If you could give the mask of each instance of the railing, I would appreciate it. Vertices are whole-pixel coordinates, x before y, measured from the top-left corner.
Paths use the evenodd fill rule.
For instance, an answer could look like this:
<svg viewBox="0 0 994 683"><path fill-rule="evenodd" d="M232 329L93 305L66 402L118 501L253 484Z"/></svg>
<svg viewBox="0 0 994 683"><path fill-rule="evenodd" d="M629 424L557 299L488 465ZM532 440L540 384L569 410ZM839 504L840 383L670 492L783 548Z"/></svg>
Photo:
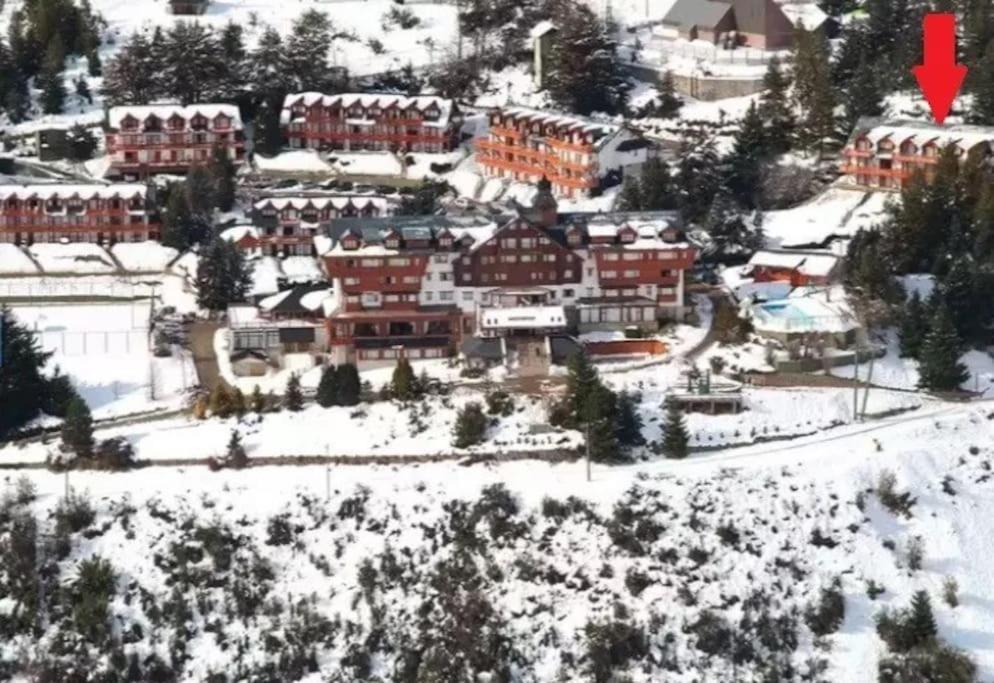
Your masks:
<svg viewBox="0 0 994 683"><path fill-rule="evenodd" d="M112 225L106 224L96 225L56 224L47 223L39 224L8 226L0 225L0 233L16 234L21 232L30 233L44 232L55 233L73 233L82 232L103 233L126 232L158 232L160 225L156 223L129 223Z"/></svg>
<svg viewBox="0 0 994 683"><path fill-rule="evenodd" d="M875 167L865 166L843 165L840 170L843 174L894 178L901 179L908 179L911 175L911 171L903 169L886 169Z"/></svg>
<svg viewBox="0 0 994 683"><path fill-rule="evenodd" d="M536 175L544 175L551 183L577 189L585 189L597 186L597 180L590 178L577 178L560 175L551 171L556 170L493 157L478 157L477 162L485 166L489 166Z"/></svg>

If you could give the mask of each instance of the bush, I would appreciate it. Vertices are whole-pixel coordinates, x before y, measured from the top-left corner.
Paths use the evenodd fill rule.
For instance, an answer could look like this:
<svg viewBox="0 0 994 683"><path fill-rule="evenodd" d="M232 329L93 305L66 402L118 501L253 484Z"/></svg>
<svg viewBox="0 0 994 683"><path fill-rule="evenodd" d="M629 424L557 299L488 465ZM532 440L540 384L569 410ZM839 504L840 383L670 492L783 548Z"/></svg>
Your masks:
<svg viewBox="0 0 994 683"><path fill-rule="evenodd" d="M135 450L130 441L121 436L111 438L102 440L97 447L97 451L94 458L93 467L104 470L125 470L135 465Z"/></svg>
<svg viewBox="0 0 994 683"><path fill-rule="evenodd" d="M733 641L733 630L727 621L722 617L709 610L702 610L694 623L689 626L689 630L697 636L696 645L699 650L713 656L729 652Z"/></svg>
<svg viewBox="0 0 994 683"><path fill-rule="evenodd" d="M831 586L822 588L817 603L809 605L805 613L805 622L813 633L817 636L825 636L837 631L845 618L845 600L842 592L840 579L836 577Z"/></svg>
<svg viewBox="0 0 994 683"><path fill-rule="evenodd" d="M878 683L971 683L976 680L976 666L969 656L957 649L947 644L939 642L933 642L913 651L881 659L878 666Z"/></svg>
<svg viewBox="0 0 994 683"><path fill-rule="evenodd" d="M648 653L648 641L642 628L623 620L615 620L604 622L587 622L584 631L587 643L587 657L589 661L590 674L594 683L608 683L614 680L616 672L625 669L630 662L644 658Z"/></svg>
<svg viewBox="0 0 994 683"><path fill-rule="evenodd" d="M723 357L719 356L712 356L709 360L709 364L712 372L715 374L721 374L726 366L726 361Z"/></svg>
<svg viewBox="0 0 994 683"><path fill-rule="evenodd" d="M943 582L943 598L947 605L954 608L959 605L958 592L958 583L954 577L946 577Z"/></svg>
<svg viewBox="0 0 994 683"><path fill-rule="evenodd" d="M294 530L289 520L289 515L284 513L270 518L267 525L267 531L268 537L266 542L268 545L279 546L288 545L293 542L295 535Z"/></svg>
<svg viewBox="0 0 994 683"><path fill-rule="evenodd" d="M513 398L507 392L500 390L496 390L487 394L485 398L488 414L506 417L512 414L515 407Z"/></svg>
<svg viewBox="0 0 994 683"><path fill-rule="evenodd" d="M64 532L75 533L83 530L89 527L95 519L95 512L89 500L86 496L71 492L68 496L60 500L55 510L56 533Z"/></svg>
<svg viewBox="0 0 994 683"><path fill-rule="evenodd" d="M917 500L911 496L909 492L899 492L896 488L896 476L891 470L882 470L879 475L876 490L876 494L882 505L895 515L901 515L907 518L911 518L911 509Z"/></svg>
<svg viewBox="0 0 994 683"><path fill-rule="evenodd" d="M476 402L469 402L458 411L456 422L453 428L453 445L457 448L463 449L481 443L484 439L488 421L480 404Z"/></svg>
<svg viewBox="0 0 994 683"><path fill-rule="evenodd" d="M906 549L908 566L912 571L917 571L921 569L924 556L924 544L921 536L915 536L908 540Z"/></svg>
<svg viewBox="0 0 994 683"><path fill-rule="evenodd" d="M109 562L97 555L80 563L77 578L72 586L71 594L74 624L77 632L83 637L96 644L104 642L111 632L109 620L109 602L114 593L116 578L112 567Z"/></svg>

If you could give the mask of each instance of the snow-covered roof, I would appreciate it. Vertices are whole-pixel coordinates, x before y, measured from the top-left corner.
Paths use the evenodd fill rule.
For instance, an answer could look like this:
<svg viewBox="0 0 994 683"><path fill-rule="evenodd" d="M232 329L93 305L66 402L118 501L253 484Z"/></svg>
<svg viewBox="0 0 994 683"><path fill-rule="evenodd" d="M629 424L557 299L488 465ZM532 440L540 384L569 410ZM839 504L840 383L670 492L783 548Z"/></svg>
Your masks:
<svg viewBox="0 0 994 683"><path fill-rule="evenodd" d="M229 325L234 326L239 326L263 322L259 315L259 311L256 306L244 304L235 304L229 306L227 310L227 314Z"/></svg>
<svg viewBox="0 0 994 683"><path fill-rule="evenodd" d="M815 254L803 252L763 251L758 251L750 258L749 266L796 270L803 274L813 276L828 276L835 267L838 261L836 256L829 254Z"/></svg>
<svg viewBox="0 0 994 683"><path fill-rule="evenodd" d="M89 184L44 184L22 185L0 185L0 200L11 198L25 198L36 197L42 199L57 199L75 197L83 199L102 198L132 198L136 196L144 197L146 193L146 186L142 184L126 184L120 183L111 185Z"/></svg>
<svg viewBox="0 0 994 683"><path fill-rule="evenodd" d="M797 2L789 1L780 3L780 8L793 25L808 31L816 30L824 24L828 18L827 14L819 8L815 2L807 1L803 1Z"/></svg>
<svg viewBox="0 0 994 683"><path fill-rule="evenodd" d="M481 327L489 329L508 329L566 327L567 323L564 307L560 306L521 306L523 307L487 308L480 311L480 321Z"/></svg>
<svg viewBox="0 0 994 683"><path fill-rule="evenodd" d="M889 122L881 122L871 119L865 119L858 122L851 141L866 139L875 145L886 139L892 141L896 147L910 141L919 148L929 143L934 144L941 148L953 144L962 149L968 150L980 144L994 145L994 127L961 124L940 126L925 122L900 120Z"/></svg>
<svg viewBox="0 0 994 683"><path fill-rule="evenodd" d="M119 128L123 119L129 116L138 120L143 121L152 116L164 121L176 116L188 121L199 114L211 121L220 115L228 117L233 128L241 128L242 124L238 107L233 105L223 104L193 104L185 106L177 104L163 104L161 105L134 105L111 107L108 112L108 123L111 128L115 129Z"/></svg>
<svg viewBox="0 0 994 683"><path fill-rule="evenodd" d="M372 206L382 213L395 206L397 202L381 195L333 195L335 196L313 197L294 196L282 197L271 197L258 200L253 205L255 209L261 209L267 206L271 206L278 210L289 208L301 210L309 206L319 210L325 209L329 207L340 210L350 206L360 209Z"/></svg>
<svg viewBox="0 0 994 683"><path fill-rule="evenodd" d="M557 27L551 21L543 20L538 23L530 30L530 38L538 38L552 31L557 30Z"/></svg>
<svg viewBox="0 0 994 683"><path fill-rule="evenodd" d="M367 109L377 105L381 109L393 108L404 109L413 108L419 112L423 112L433 107L439 110L439 117L433 121L425 121L424 125L444 127L449 124L454 108L453 100L432 95L407 96L395 94L362 93L326 94L315 92L291 93L285 97L283 108L286 113L294 105L300 102L309 107L318 104L324 107L339 106L345 110L357 104Z"/></svg>
<svg viewBox="0 0 994 683"><path fill-rule="evenodd" d="M546 125L551 125L565 129L569 132L591 133L597 136L607 137L619 132L622 128L615 124L601 122L577 115L546 111L517 106L500 109L501 115L532 122L536 122Z"/></svg>

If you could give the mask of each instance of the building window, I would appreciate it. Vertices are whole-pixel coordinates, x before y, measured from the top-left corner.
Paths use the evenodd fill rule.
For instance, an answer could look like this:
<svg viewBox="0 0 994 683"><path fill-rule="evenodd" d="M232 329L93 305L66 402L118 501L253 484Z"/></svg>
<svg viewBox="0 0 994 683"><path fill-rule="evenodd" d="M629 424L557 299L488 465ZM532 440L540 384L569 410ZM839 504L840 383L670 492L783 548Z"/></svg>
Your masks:
<svg viewBox="0 0 994 683"><path fill-rule="evenodd" d="M568 288L563 290L562 295L563 298L572 298L575 296L574 289Z"/></svg>
<svg viewBox="0 0 994 683"><path fill-rule="evenodd" d="M473 301L474 299L474 293L471 291L463 291L462 293L462 297L463 301Z"/></svg>
<svg viewBox="0 0 994 683"><path fill-rule="evenodd" d="M443 291L439 293L439 299L442 301L452 301L454 298L454 291Z"/></svg>
<svg viewBox="0 0 994 683"><path fill-rule="evenodd" d="M574 275L571 269L565 269L562 275L566 278L570 278Z"/></svg>
<svg viewBox="0 0 994 683"><path fill-rule="evenodd" d="M427 292L424 292L424 300L429 302L433 300L433 292L429 291L425 291Z"/></svg>

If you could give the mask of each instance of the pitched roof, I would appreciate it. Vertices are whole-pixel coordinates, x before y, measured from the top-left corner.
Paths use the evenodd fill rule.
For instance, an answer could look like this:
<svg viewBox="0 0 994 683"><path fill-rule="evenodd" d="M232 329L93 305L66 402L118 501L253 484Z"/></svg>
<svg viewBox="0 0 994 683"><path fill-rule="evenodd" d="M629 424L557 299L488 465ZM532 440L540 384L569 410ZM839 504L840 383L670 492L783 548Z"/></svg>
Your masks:
<svg viewBox="0 0 994 683"><path fill-rule="evenodd" d="M284 100L283 109L285 113L301 99L306 106L317 104L327 107L337 105L346 109L358 103L365 108L377 105L382 109L393 107L404 109L413 107L418 111L423 111L434 106L439 109L440 114L437 120L423 123L426 125L442 127L447 126L455 109L453 100L433 95L409 96L385 93L359 93L325 94L317 92L289 93Z"/></svg>
<svg viewBox="0 0 994 683"><path fill-rule="evenodd" d="M127 198L138 196L144 197L147 190L146 186L142 184L113 184L109 185L87 184L71 184L53 183L51 184L14 185L0 185L0 200L11 198L25 198L36 196L43 199L54 198L66 198L76 195L83 199L120 197Z"/></svg>
<svg viewBox="0 0 994 683"><path fill-rule="evenodd" d="M198 114L210 120L215 118L219 115L224 115L231 119L233 127L240 128L242 123L238 107L233 105L223 104L193 104L185 106L177 104L163 104L161 105L132 105L111 107L108 112L108 123L111 128L120 128L121 121L129 115L141 121L153 115L164 121L176 115L188 121Z"/></svg>
<svg viewBox="0 0 994 683"><path fill-rule="evenodd" d="M677 0L663 19L663 23L689 27L696 26L711 28L717 25L728 13L732 8L732 4L711 0Z"/></svg>

